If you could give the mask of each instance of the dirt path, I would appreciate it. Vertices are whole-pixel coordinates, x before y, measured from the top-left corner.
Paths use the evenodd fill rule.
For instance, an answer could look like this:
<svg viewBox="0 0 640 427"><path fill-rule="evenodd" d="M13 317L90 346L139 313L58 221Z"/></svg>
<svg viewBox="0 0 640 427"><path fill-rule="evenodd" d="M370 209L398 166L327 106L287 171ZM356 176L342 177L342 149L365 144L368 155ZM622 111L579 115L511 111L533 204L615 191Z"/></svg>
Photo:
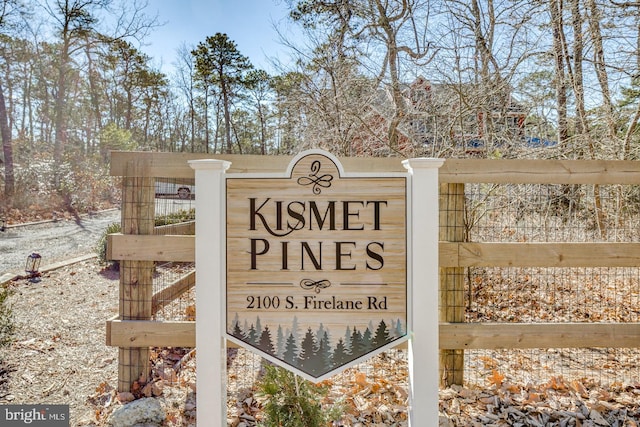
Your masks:
<svg viewBox="0 0 640 427"><path fill-rule="evenodd" d="M16 227L10 227L0 233L0 278L4 273L13 272L21 272L24 268L27 256L34 252L39 253L42 257L42 265L49 264L94 252L94 247L102 233L109 224L120 220L120 210L113 209L88 216L82 216L78 220L71 218L56 221Z"/></svg>

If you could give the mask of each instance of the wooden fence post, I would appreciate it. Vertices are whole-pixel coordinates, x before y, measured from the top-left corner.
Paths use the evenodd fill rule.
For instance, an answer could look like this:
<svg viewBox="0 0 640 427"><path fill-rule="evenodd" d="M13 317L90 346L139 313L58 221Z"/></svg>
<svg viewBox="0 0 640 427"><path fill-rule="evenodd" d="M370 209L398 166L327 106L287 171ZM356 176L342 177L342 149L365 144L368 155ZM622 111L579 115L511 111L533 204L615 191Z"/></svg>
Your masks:
<svg viewBox="0 0 640 427"><path fill-rule="evenodd" d="M121 216L122 234L144 235L154 234L155 192L155 179L137 176L136 165L130 163L127 167L128 176L123 177L123 186ZM154 261L132 261L122 260L120 264L120 281L119 316L121 320L150 320L152 316L152 301ZM133 382L138 380L146 383L150 371L149 358L149 348L121 348L119 350L118 385L118 391L130 391Z"/></svg>
<svg viewBox="0 0 640 427"><path fill-rule="evenodd" d="M460 242L465 240L465 225L464 220L465 202L464 183L448 183L440 185L439 218L439 241ZM440 268L439 322L459 323L465 321L464 288L464 267L451 267L449 268ZM464 349L442 349L439 356L440 376L440 384L445 387L455 384L462 385L464 378Z"/></svg>

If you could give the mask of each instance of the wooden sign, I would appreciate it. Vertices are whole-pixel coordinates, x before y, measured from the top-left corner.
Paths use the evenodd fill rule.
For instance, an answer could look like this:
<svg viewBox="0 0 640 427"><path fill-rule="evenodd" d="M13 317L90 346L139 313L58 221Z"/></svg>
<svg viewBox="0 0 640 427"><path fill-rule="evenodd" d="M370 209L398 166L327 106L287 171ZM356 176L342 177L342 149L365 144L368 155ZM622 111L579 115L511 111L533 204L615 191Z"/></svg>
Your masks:
<svg viewBox="0 0 640 427"><path fill-rule="evenodd" d="M407 306L408 279L407 258L408 247L407 196L408 174L363 175L345 173L339 161L326 151L313 150L302 153L292 160L287 171L281 175L226 174L226 330L228 339L256 352L275 363L314 381L318 381L401 342L407 338L408 323Z"/></svg>

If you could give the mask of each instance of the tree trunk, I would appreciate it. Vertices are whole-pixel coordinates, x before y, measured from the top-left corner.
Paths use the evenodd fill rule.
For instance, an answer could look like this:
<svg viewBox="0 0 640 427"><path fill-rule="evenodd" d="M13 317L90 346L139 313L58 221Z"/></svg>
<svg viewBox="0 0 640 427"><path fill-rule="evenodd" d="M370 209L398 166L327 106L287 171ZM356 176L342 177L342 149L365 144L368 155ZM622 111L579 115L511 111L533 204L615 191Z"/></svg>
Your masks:
<svg viewBox="0 0 640 427"><path fill-rule="evenodd" d="M572 23L574 35L573 50L573 74L572 83L575 99L578 118L576 122L576 134L581 135L589 132L589 127L587 122L584 95L583 70L582 64L583 58L583 48L582 25L583 21L580 8L580 0L571 0L571 9Z"/></svg>
<svg viewBox="0 0 640 427"><path fill-rule="evenodd" d="M14 193L15 182L13 166L12 142L10 129L8 123L8 117L2 85L0 83L0 134L2 138L5 167L5 189L4 194L8 200Z"/></svg>
<svg viewBox="0 0 640 427"><path fill-rule="evenodd" d="M229 105L230 101L229 100L227 89L223 74L220 73L221 84L221 88L223 99L224 124L225 128L225 135L226 153L231 155L232 151L231 130L231 121Z"/></svg>
<svg viewBox="0 0 640 427"><path fill-rule="evenodd" d="M27 87L28 89L24 96L27 101L28 109L28 119L29 123L28 138L30 148L33 149L35 142L35 130L34 110L33 106L34 102L32 96L33 81L32 76L33 76L34 68L33 64L30 64L29 69L29 83Z"/></svg>
<svg viewBox="0 0 640 427"><path fill-rule="evenodd" d="M480 85L479 90L480 98L476 107L481 118L478 122L478 135L480 139L484 139L485 149L493 146L495 137L495 127L491 112L497 107L491 100L497 96L502 98L504 91L504 86L501 80L499 64L492 52L496 20L493 2L489 1L486 6L486 12L485 23L483 23L483 14L477 0L472 0L471 5L476 53L480 60Z"/></svg>
<svg viewBox="0 0 640 427"><path fill-rule="evenodd" d="M260 126L260 137L261 155L266 155L266 120L262 105L259 100L257 103L257 110Z"/></svg>
<svg viewBox="0 0 640 427"><path fill-rule="evenodd" d="M390 118L388 132L389 147L393 150L398 149L399 131L399 127L406 114L404 104L404 99L402 95L398 66L398 55L399 51L396 38L396 31L393 26L385 8L387 6L379 0L376 0L375 4L377 9L378 19L377 24L385 35L384 39L386 44L387 54L387 67L388 67L394 110L393 116ZM392 19L398 19L397 17Z"/></svg>
<svg viewBox="0 0 640 427"><path fill-rule="evenodd" d="M195 131L196 133L195 116L195 108L193 96L193 86L190 90L189 103L189 108L191 135L191 139L190 137L191 142L192 152L195 144L196 136ZM184 151L184 139L182 142L181 152Z"/></svg>
<svg viewBox="0 0 640 427"><path fill-rule="evenodd" d="M209 105L208 92L208 88L205 88L205 92L204 97L205 95L204 106L204 117L205 133L204 144L205 142L204 152L209 153L210 140L209 118ZM194 145L192 145L192 153L194 150ZM217 147L214 147L214 154Z"/></svg>
<svg viewBox="0 0 640 427"><path fill-rule="evenodd" d="M388 63L394 111L393 117L391 119L388 132L389 144L391 149L398 149L399 135L398 129L402 120L406 114L404 106L404 99L402 95L397 60L398 62L398 51L396 45L395 35L390 25L383 27L388 39Z"/></svg>
<svg viewBox="0 0 640 427"><path fill-rule="evenodd" d="M54 161L57 165L61 162L63 153L67 140L67 131L66 102L66 93L67 85L66 76L69 59L69 42L66 33L61 54L60 64L58 72L57 91L55 99L55 130L54 153Z"/></svg>
<svg viewBox="0 0 640 427"><path fill-rule="evenodd" d="M549 5L553 38L553 51L555 62L555 83L557 110L558 115L557 122L558 141L561 145L566 142L568 138L567 103L567 91L563 47L563 33L562 0L550 0Z"/></svg>
<svg viewBox="0 0 640 427"><path fill-rule="evenodd" d="M93 59L91 55L90 43L89 43L88 36L85 40L86 44L86 49L85 51L87 60L90 97L92 108L87 113L87 153L93 153L95 148L93 145L91 136L94 131L97 133L101 126L101 119L100 96L97 80L97 72L94 68Z"/></svg>
<svg viewBox="0 0 640 427"><path fill-rule="evenodd" d="M614 114L614 108L609 87L608 75L604 53L603 41L599 21L600 12L594 0L586 0L586 4L588 11L588 18L594 54L594 64L598 80L601 88L608 134L612 144L616 139L616 126Z"/></svg>

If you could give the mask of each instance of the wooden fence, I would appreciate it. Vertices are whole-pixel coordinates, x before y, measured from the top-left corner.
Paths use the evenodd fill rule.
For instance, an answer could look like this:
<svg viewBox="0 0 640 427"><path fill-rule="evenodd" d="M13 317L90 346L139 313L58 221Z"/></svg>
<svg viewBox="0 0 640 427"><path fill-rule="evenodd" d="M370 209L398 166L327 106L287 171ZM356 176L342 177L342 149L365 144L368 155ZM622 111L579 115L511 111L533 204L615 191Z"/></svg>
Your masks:
<svg viewBox="0 0 640 427"><path fill-rule="evenodd" d="M440 242L439 246L440 278L440 370L444 385L463 383L464 351L472 349L586 348L594 347L623 348L640 348L640 323L512 323L483 322L465 323L465 292L464 269L475 267L640 267L640 242L536 243L469 242L465 241L465 184L474 183L519 184L585 184L597 186L613 184L640 185L640 161L448 159L440 170ZM108 259L121 260L120 299L119 317L107 321L106 345L119 347L119 390L128 391L133 381L146 378L149 371L149 347L195 347L195 323L191 321L152 321L155 299L150 285L155 261L195 261L194 235L162 235L154 227L154 181L156 177L193 180L194 172L187 164L188 160L214 157L206 154L113 152L111 159L111 175L123 177L122 233L110 236L108 247ZM246 172L283 172L291 157L218 155L214 158L232 161L229 173ZM404 172L400 159L394 158L340 158L345 170L357 172ZM183 281L175 286L184 288L193 285L193 276L186 287ZM447 205L456 209L443 209Z"/></svg>

